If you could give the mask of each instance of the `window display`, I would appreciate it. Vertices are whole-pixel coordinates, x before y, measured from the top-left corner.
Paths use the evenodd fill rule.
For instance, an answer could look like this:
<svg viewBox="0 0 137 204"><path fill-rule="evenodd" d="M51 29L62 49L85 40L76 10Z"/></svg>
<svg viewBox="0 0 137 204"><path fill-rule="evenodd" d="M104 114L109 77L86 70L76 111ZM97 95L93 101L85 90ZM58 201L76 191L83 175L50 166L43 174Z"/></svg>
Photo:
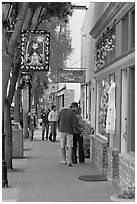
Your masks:
<svg viewBox="0 0 137 204"><path fill-rule="evenodd" d="M110 133L114 134L115 132L115 121L116 117L115 102L115 89L116 85L114 81L114 76L111 76L110 85L110 86L107 92L108 94L108 108L107 112L106 127L106 133Z"/></svg>
<svg viewBox="0 0 137 204"><path fill-rule="evenodd" d="M99 129L99 133L102 135L107 136L107 133L115 133L115 120L116 116L115 103L115 86L116 88L115 79L115 75L113 74L114 75L110 75L109 80L105 78L101 81L99 83L99 121L98 119L99 124L98 125Z"/></svg>

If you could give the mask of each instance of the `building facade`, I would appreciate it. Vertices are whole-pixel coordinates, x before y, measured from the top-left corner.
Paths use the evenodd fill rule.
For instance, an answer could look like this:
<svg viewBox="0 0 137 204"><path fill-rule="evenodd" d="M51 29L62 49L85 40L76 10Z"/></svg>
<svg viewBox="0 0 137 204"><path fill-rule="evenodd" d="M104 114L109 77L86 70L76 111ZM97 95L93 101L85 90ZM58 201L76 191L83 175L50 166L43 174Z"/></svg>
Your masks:
<svg viewBox="0 0 137 204"><path fill-rule="evenodd" d="M135 179L134 175L135 167L135 112L135 3L113 2L109 3L101 2L96 3L91 3L87 11L84 21L81 34L82 44L82 56L85 60L86 71L86 83L81 85L81 105L83 112L83 117L88 121L95 130L95 134L91 136L90 141L91 159L97 166L102 173L104 173L113 185L120 189L125 189L135 186Z"/></svg>

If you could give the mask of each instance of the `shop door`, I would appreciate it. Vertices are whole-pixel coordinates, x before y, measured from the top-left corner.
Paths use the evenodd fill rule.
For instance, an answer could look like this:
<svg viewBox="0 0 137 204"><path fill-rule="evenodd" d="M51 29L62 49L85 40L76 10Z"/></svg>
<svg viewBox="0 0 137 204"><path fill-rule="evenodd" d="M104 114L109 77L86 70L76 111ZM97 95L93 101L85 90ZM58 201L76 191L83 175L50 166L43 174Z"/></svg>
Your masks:
<svg viewBox="0 0 137 204"><path fill-rule="evenodd" d="M129 68L129 81L128 102L128 132L127 130L128 134L128 151L133 151L134 153L135 149L135 68L133 67L131 68Z"/></svg>
<svg viewBox="0 0 137 204"><path fill-rule="evenodd" d="M123 69L122 72L122 87L121 91L122 90L121 111L121 153L126 153L127 151L127 103L128 105L127 101L128 91L127 92L128 88L127 72L127 69Z"/></svg>

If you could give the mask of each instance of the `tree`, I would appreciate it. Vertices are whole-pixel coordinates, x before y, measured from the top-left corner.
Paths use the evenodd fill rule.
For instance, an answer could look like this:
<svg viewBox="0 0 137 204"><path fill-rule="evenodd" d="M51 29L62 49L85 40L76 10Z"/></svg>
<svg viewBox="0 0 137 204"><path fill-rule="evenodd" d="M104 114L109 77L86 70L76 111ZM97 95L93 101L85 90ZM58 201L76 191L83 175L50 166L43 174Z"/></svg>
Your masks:
<svg viewBox="0 0 137 204"><path fill-rule="evenodd" d="M46 25L43 24L42 23L40 28L44 27L46 31L47 30L50 31L51 34L50 39L51 37L50 45L51 43L50 50L50 68L52 73L55 74L57 73L57 70L65 68L65 63L67 59L71 53L72 52L71 41L70 32L68 28L68 24L67 24L60 20L56 17L54 17L49 21L51 22L46 22Z"/></svg>
<svg viewBox="0 0 137 204"><path fill-rule="evenodd" d="M5 141L6 145L5 148L6 152L5 153L7 165L8 168L12 169L12 130L10 112L10 108L15 87L15 82L16 84L17 77L16 73L19 71L19 67L15 65L15 66L14 68L14 59L15 61L14 55L17 43L17 39L19 38L20 34L29 5L28 3L22 3L20 12L18 18L18 20L15 26L15 28L16 32L13 32L13 33L8 43L8 39L7 32L6 34L4 28L3 31L3 43L2 62L2 111L4 115L4 131L6 135ZM10 74L11 70L14 70L14 69L16 66L16 71L15 72L13 71L14 77L13 78L13 74L11 78ZM9 87L10 86L9 90L7 90L8 86L8 83L10 84ZM9 93L13 92L12 93L12 94ZM9 94L6 93L8 92Z"/></svg>
<svg viewBox="0 0 137 204"><path fill-rule="evenodd" d="M4 128L6 135L6 157L7 167L12 170L12 130L10 114L10 108L13 96L14 96L15 88L19 73L20 73L20 67L19 62L16 61L16 57L14 56L19 56L20 58L20 53L18 47L18 42L20 45L20 41L21 31L23 29L29 30L32 26L35 30L40 25L43 20L48 19L49 19L54 16L57 16L67 22L68 20L68 16L73 14L72 13L72 7L71 3L67 2L66 3L60 2L52 2L48 3L42 2L24 2L18 3L20 2L14 2L16 3L11 2L13 6L13 11L12 9L11 15L12 23L16 24L14 25L10 23L5 26L5 22L3 22L2 39L3 37L2 50L2 111L4 119ZM14 28L13 32L11 36L10 37L4 28L8 26ZM39 14L37 19L33 18L36 11L37 12L39 13ZM39 8L39 12L38 11Z"/></svg>
<svg viewBox="0 0 137 204"><path fill-rule="evenodd" d="M38 28L38 30L42 30L49 31L50 33L50 72L51 72L50 76L53 80L55 83L57 75L59 69L63 69L65 66L65 62L66 60L69 56L72 51L71 44L71 39L70 34L68 29L68 25L61 20L57 17L52 17L49 22L48 20L47 20L42 23L41 24ZM47 73L39 72L41 73L36 73L39 81L39 85L35 89L35 91L41 90L39 91L42 93L40 94L38 94L40 98L43 93L44 93L45 88L46 89L49 82L48 83L47 77ZM41 87L44 87L43 92L41 92L42 91ZM33 87L33 82L32 85ZM35 88L35 83L34 86ZM43 84L42 86L40 85Z"/></svg>

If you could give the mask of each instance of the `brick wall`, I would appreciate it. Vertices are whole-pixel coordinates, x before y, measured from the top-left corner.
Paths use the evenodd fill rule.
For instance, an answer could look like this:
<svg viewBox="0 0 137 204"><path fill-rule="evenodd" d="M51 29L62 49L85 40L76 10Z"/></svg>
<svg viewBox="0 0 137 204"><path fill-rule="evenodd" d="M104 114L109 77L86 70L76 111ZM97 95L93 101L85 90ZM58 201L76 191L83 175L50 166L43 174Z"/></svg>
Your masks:
<svg viewBox="0 0 137 204"><path fill-rule="evenodd" d="M119 154L119 178L120 180L119 187L121 190L125 190L129 187L135 187L135 155L131 153L126 153L128 154L122 153L124 154Z"/></svg>
<svg viewBox="0 0 137 204"><path fill-rule="evenodd" d="M127 153L120 154L118 149L111 147L107 147L107 142L102 138L97 135L94 135L90 136L90 156L91 160L95 166L96 166L100 173L100 174L104 174L108 180L113 186L113 187L119 191L125 190L129 187L135 187L135 157L134 153Z"/></svg>
<svg viewBox="0 0 137 204"><path fill-rule="evenodd" d="M107 168L108 164L107 157L107 142L98 136L96 135L90 137L90 156L93 163L98 169L101 174L107 175Z"/></svg>
<svg viewBox="0 0 137 204"><path fill-rule="evenodd" d="M108 166L107 177L108 181L110 181L113 186L118 190L119 190L119 153L118 149L116 149L112 147L108 147L107 149L108 155L107 154L108 158Z"/></svg>

